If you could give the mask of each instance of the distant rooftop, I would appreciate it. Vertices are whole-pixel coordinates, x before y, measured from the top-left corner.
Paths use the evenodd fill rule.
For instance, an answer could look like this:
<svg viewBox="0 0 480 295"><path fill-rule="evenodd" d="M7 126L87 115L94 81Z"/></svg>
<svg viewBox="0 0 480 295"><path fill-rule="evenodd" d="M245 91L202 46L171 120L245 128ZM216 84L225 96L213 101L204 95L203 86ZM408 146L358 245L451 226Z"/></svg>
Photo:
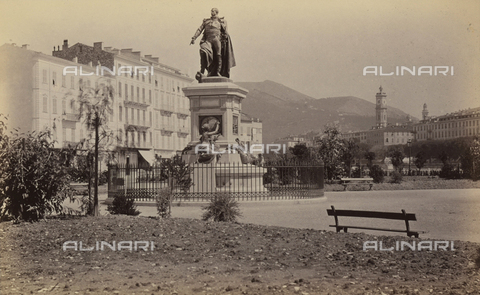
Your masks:
<svg viewBox="0 0 480 295"><path fill-rule="evenodd" d="M262 122L259 118L255 118L250 116L249 115L242 112L241 115L241 121L247 121L258 122Z"/></svg>
<svg viewBox="0 0 480 295"><path fill-rule="evenodd" d="M188 77L188 75L181 72L181 70L164 64L159 62L159 58L151 55L142 55L140 51L135 51L131 48L122 49L118 49L111 47L103 47L103 42L94 42L92 47L88 45L81 43L77 43L70 47L67 39L65 39L63 45L55 47L55 45L53 49L52 55L57 57L64 58L66 57L66 52L71 48L77 47L81 47L79 52L82 52L82 48L89 48L86 50L92 50L95 52L99 52L99 56L103 51L105 55L106 54L111 54L132 60L141 62L155 66L167 72L182 76Z"/></svg>

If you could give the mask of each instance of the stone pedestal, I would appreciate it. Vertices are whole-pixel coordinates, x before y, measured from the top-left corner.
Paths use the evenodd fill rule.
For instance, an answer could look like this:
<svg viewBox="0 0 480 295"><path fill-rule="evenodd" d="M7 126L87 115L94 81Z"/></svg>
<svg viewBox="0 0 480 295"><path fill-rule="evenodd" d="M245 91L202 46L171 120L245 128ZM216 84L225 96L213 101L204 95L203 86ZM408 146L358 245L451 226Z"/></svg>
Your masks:
<svg viewBox="0 0 480 295"><path fill-rule="evenodd" d="M188 146L192 149L182 157L187 162L192 163L196 160L195 147L199 142L201 135L201 128L202 122L212 117L220 122L219 136L215 144L217 151L227 150L218 161L214 160L213 164L203 164L213 167L215 175L202 168L193 172L194 181L203 187L202 192L210 193L215 192L266 192L263 183L263 176L267 170L261 167L249 168L250 164L242 164L239 153L233 152L228 152L228 147L237 144L235 140L239 138L241 127L241 101L246 98L247 90L233 83L230 79L223 77L204 77L201 83L191 85L182 89L184 93L190 100L191 122L191 140ZM191 192L195 191L199 188L192 187ZM215 185L210 185L213 177Z"/></svg>
<svg viewBox="0 0 480 295"><path fill-rule="evenodd" d="M267 171L267 169L259 167L252 169L249 167L250 163L245 165L237 166L217 166L216 171L216 182L217 190L222 191L232 192L253 193L265 193L269 191L264 187L263 182L263 176Z"/></svg>
<svg viewBox="0 0 480 295"><path fill-rule="evenodd" d="M241 126L241 103L249 91L233 83L230 79L222 77L204 77L201 83L196 84L183 88L183 93L190 99L191 123L191 139L189 145L193 147L198 144L201 134L201 121L206 118L211 117L219 119L221 123L220 130L220 135L216 143L219 150L228 148L228 144L232 145L236 144L235 139L238 138ZM224 153L217 163L225 163L240 162L239 154Z"/></svg>

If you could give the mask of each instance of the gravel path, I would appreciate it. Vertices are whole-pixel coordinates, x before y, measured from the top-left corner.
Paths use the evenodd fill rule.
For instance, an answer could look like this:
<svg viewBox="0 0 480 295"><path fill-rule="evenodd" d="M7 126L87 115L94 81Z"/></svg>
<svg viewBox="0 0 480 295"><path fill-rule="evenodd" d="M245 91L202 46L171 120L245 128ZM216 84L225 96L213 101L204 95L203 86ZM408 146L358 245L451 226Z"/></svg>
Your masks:
<svg viewBox="0 0 480 295"><path fill-rule="evenodd" d="M416 213L417 222L411 222L412 230L427 231L419 237L452 240L460 240L480 243L480 189L437 189L433 190L364 191L326 192L325 197L314 200L299 200L260 202L241 202L241 208L243 216L239 221L243 223L247 223L295 228L306 228L328 230L333 230L329 225L334 223L333 218L327 216L326 209L333 205L338 209L354 209L399 212L404 209L409 213ZM204 204L196 203L172 207L172 217L200 219L202 214L201 208ZM356 223L361 221L364 226L389 226L400 229L404 227L402 221L390 222L383 220L356 219ZM148 206L138 206L142 216L157 216L156 208L153 203ZM106 210L107 205L101 203L108 197L104 194L99 196L101 215L108 214ZM381 232L382 235L398 235L398 233ZM66 201L65 206L72 207L77 206ZM375 234L380 232L371 231L367 233Z"/></svg>
<svg viewBox="0 0 480 295"><path fill-rule="evenodd" d="M294 201L250 202L240 203L243 216L239 221L243 223L249 223L263 225L271 225L295 228L305 228L329 230L334 230L328 226L335 223L333 218L327 216L326 211L332 204L338 209L351 209L399 212L404 209L409 213L416 213L417 222L411 222L412 230L427 231L419 237L480 242L480 189L451 189L449 190L420 190L398 191L377 191L329 192L325 193L326 198L322 198L318 200ZM172 211L173 217L190 218L200 219L202 214L201 205L195 206L173 206ZM395 221L391 222L383 220L356 219L356 223L361 221L364 226L389 226L402 229L404 225L402 221ZM156 206L138 206L143 216L156 216ZM381 232L382 235L398 235L398 233ZM380 233L372 231L368 233Z"/></svg>

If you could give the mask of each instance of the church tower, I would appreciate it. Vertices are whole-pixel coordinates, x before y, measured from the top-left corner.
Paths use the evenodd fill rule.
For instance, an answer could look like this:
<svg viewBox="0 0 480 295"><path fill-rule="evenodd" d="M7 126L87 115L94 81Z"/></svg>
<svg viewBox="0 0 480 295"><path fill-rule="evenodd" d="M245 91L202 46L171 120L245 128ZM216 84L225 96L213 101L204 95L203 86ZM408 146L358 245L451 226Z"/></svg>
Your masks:
<svg viewBox="0 0 480 295"><path fill-rule="evenodd" d="M423 120L427 120L428 118L428 113L429 113L427 108L427 104L425 102L423 106L422 116Z"/></svg>
<svg viewBox="0 0 480 295"><path fill-rule="evenodd" d="M376 126L382 128L387 127L387 112L386 99L386 95L383 91L383 89L380 85L379 90L379 91L376 95Z"/></svg>

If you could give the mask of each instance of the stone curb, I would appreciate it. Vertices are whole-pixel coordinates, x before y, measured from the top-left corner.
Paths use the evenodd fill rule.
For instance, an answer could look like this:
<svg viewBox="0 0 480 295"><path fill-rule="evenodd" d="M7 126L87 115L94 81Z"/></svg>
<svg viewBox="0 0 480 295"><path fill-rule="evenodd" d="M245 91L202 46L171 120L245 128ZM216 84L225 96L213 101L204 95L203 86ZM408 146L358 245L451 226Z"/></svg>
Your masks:
<svg viewBox="0 0 480 295"><path fill-rule="evenodd" d="M327 197L323 196L322 197L303 199L270 200L250 201L238 201L239 205L243 207L247 207L281 205L309 204L319 203L327 200ZM210 202L204 201L200 202L173 202L171 207L203 207L205 206ZM136 202L137 207L155 207L157 203L144 201L142 202ZM106 205L111 204L112 199L107 199L104 201L100 204Z"/></svg>

